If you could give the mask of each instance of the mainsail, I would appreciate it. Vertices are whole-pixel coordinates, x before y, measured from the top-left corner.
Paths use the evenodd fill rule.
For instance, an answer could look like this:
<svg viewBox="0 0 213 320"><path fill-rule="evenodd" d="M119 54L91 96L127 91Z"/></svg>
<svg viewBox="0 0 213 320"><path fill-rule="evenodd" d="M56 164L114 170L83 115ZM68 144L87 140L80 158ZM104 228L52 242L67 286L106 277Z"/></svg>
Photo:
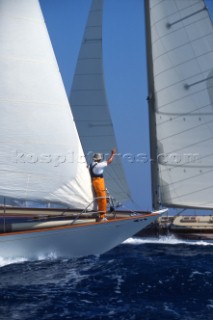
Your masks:
<svg viewBox="0 0 213 320"><path fill-rule="evenodd" d="M155 200L155 208L158 204L156 195L160 189L159 199L163 205L175 207L213 208L213 154L212 150L213 136L213 27L203 0L146 0L146 7L148 42L149 76L149 95L152 130L154 130L154 123L156 123L156 132L157 142L155 142L155 134L152 134L152 154L154 158L153 175L153 193ZM159 168L159 182L157 178L157 163ZM149 61L152 56L152 63Z"/></svg>
<svg viewBox="0 0 213 320"><path fill-rule="evenodd" d="M11 199L59 203L72 208L85 208L92 200L92 194L90 178L83 156L83 152L60 74L40 8L38 0L0 0L0 77L1 81L0 90L0 170L1 182L0 187L1 203L6 197L6 203Z"/></svg>
<svg viewBox="0 0 213 320"><path fill-rule="evenodd" d="M111 118L109 111L105 88L103 68L102 28L103 0L93 0L89 14L80 50L72 86L70 100L74 117L84 152L88 162L92 161L92 156L94 152L102 152L106 158L112 148L117 146ZM111 195L119 201L126 200L130 198L127 185L119 156L116 157L109 170L105 169L105 178L107 187Z"/></svg>

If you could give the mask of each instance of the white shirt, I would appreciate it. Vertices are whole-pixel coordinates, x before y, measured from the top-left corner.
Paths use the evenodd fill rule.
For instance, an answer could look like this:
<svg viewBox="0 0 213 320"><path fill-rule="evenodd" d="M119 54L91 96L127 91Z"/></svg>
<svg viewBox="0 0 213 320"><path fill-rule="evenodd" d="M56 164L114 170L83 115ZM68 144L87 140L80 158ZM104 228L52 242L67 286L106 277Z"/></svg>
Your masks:
<svg viewBox="0 0 213 320"><path fill-rule="evenodd" d="M99 175L103 174L104 169L107 165L107 161L103 161L101 162L93 162L92 165L93 169L92 170L95 175Z"/></svg>

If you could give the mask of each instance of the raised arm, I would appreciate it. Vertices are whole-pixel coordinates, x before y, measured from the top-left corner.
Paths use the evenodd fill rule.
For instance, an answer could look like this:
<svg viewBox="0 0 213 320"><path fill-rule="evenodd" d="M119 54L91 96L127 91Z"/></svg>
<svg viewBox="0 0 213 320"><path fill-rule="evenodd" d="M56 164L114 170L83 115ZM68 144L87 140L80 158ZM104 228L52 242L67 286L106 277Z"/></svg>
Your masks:
<svg viewBox="0 0 213 320"><path fill-rule="evenodd" d="M109 165L113 160L114 156L116 152L115 148L113 149L112 149L110 157L105 161L107 161L107 165Z"/></svg>

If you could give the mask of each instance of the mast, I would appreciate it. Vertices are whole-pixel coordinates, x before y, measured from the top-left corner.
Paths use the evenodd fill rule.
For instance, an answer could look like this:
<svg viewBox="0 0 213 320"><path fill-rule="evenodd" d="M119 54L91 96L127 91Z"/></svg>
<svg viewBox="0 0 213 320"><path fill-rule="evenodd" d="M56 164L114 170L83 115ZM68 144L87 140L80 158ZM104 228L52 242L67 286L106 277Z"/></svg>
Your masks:
<svg viewBox="0 0 213 320"><path fill-rule="evenodd" d="M156 124L155 115L155 95L154 88L153 65L153 61L151 45L151 40L150 7L150 0L144 0L145 14L145 20L146 40L146 44L147 66L147 70L148 92L148 97L147 97L149 112L149 123L150 145L151 168L152 184L152 204L154 209L158 209L160 204L159 201L158 175L157 152Z"/></svg>

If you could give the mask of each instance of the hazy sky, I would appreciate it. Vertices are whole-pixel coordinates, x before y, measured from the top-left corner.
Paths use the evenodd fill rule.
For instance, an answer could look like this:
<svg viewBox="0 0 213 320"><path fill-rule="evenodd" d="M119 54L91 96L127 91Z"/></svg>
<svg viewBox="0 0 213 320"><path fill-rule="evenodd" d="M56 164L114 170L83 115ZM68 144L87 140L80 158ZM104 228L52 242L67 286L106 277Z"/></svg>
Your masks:
<svg viewBox="0 0 213 320"><path fill-rule="evenodd" d="M105 0L104 9L103 32L103 42L104 68L106 88L107 95L119 149L122 154L129 153L135 156L140 153L149 154L148 108L146 99L147 95L146 53L145 51L144 0ZM69 95L78 55L89 10L91 4L91 0L40 0L40 2L64 83L68 95ZM152 210L151 193L151 183L149 162L145 163L141 163L135 162L131 163L125 160L124 165L126 175L134 203L134 207L141 210ZM213 0L207 0L206 3L213 18Z"/></svg>

